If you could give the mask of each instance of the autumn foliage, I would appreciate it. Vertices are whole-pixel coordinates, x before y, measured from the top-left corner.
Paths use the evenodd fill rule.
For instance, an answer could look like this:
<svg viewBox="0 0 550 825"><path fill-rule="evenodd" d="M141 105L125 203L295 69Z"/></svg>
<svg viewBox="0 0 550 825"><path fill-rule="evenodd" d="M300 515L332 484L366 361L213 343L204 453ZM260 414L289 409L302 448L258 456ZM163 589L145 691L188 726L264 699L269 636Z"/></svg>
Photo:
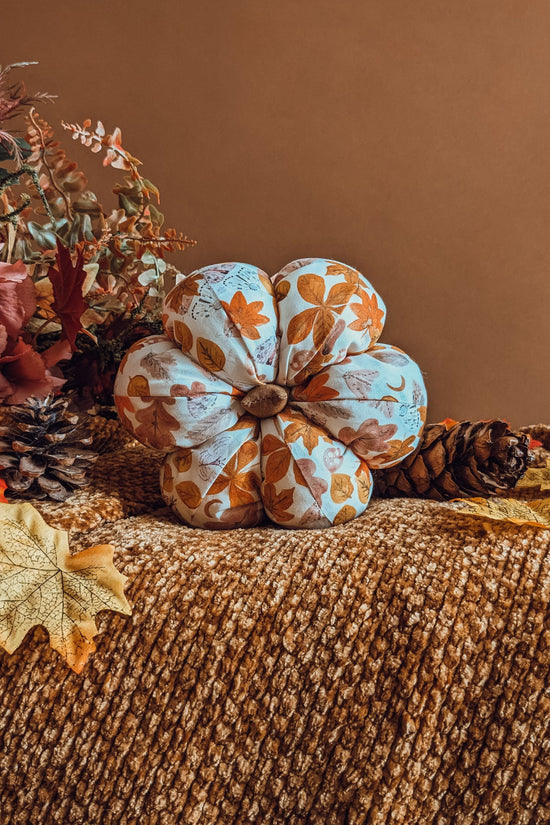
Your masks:
<svg viewBox="0 0 550 825"><path fill-rule="evenodd" d="M14 71L30 64L22 63L0 68L0 277L6 286L0 299L0 403L19 403L30 395L43 396L53 390L76 390L92 402L112 404L112 382L122 355L135 340L158 329L165 282L175 280L178 271L166 259L166 254L184 250L195 242L173 228L165 229L158 188L141 173L141 162L124 147L120 127L109 133L100 120L94 128L90 119L81 124L60 122L72 138L103 158L103 166L124 172L124 179L114 185L115 207L106 210L89 189L86 175L68 155L51 126L34 108L54 98L47 94L28 95L22 82L11 82Z"/></svg>

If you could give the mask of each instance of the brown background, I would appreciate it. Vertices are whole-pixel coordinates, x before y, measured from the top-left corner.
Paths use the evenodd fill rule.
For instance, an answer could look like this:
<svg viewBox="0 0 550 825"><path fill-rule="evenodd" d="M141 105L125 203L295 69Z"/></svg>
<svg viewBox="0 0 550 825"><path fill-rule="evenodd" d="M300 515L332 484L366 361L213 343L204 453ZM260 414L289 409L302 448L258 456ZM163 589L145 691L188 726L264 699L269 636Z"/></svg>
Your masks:
<svg viewBox="0 0 550 825"><path fill-rule="evenodd" d="M246 260L272 273L293 258L312 255L336 258L359 268L382 294L389 311L383 339L407 350L423 368L430 398L429 419L505 417L514 425L550 420L550 8L547 0L224 0L29 1L2 5L2 62L37 59L41 65L24 72L28 87L58 93L58 103L41 112L53 122L100 118L108 129L121 126L126 147L143 161L146 174L160 187L166 220L196 238L200 245L176 259L182 271L225 260ZM122 173L102 169L99 160L74 144L74 152L106 206L115 205L109 190Z"/></svg>

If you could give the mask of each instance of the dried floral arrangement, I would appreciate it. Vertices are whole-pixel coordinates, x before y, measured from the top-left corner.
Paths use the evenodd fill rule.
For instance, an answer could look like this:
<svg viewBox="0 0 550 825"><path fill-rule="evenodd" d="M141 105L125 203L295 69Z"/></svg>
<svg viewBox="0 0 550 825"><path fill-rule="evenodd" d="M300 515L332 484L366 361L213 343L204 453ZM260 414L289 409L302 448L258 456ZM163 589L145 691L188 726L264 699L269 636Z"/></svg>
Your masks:
<svg viewBox="0 0 550 825"><path fill-rule="evenodd" d="M177 280L178 272L165 258L165 253L184 250L195 242L173 229L163 229L164 218L158 207L159 191L140 171L141 162L123 147L120 128L108 134L100 120L94 129L88 119L82 125L62 122L63 128L94 153L103 154L103 164L126 173L123 182L115 184L116 205L107 212L89 188L86 176L68 156L48 122L36 112L35 105L52 100L51 94L28 94L22 81L12 79L14 71L32 64L26 62L0 67L0 404L19 404L31 397L43 398L52 392L74 393L82 407L97 411L112 408L112 384L122 356L134 341L160 328L159 318L166 282Z"/></svg>

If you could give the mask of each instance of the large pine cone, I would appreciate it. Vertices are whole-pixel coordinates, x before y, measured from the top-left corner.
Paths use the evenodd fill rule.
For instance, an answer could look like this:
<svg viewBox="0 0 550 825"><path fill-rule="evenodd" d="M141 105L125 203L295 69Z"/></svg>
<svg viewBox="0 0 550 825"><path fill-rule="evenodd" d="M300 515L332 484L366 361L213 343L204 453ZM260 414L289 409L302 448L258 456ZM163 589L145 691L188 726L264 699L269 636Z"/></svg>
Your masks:
<svg viewBox="0 0 550 825"><path fill-rule="evenodd" d="M419 497L441 501L462 496L485 496L513 488L525 472L529 462L529 437L527 433L512 432L505 421L495 419L481 422L457 422L448 427L444 423L426 425L418 449L396 466L374 472L374 495L382 497Z"/></svg>

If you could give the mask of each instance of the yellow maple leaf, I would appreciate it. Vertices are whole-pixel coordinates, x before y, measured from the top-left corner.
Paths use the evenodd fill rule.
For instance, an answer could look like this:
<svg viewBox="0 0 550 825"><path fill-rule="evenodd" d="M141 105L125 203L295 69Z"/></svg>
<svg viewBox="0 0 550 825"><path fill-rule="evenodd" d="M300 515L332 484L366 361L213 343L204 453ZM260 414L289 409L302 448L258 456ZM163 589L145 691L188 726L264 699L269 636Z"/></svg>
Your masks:
<svg viewBox="0 0 550 825"><path fill-rule="evenodd" d="M70 556L67 532L50 527L30 503L0 504L0 645L9 653L15 652L32 626L41 625L47 629L51 646L65 658L70 668L80 674L95 645L92 638L99 632L93 618L100 610L112 610L129 615L132 611L122 591L127 578L117 571L113 564L113 547L109 545L94 546Z"/></svg>
<svg viewBox="0 0 550 825"><path fill-rule="evenodd" d="M469 499L451 499L450 504L454 504L453 509L485 519L505 521L520 525L529 525L545 529L550 528L550 498L533 500L526 502L518 499L498 498L487 499L474 497Z"/></svg>
<svg viewBox="0 0 550 825"><path fill-rule="evenodd" d="M517 484L517 488L534 488L539 487L543 491L550 490L550 462L547 462L547 467L529 468Z"/></svg>

